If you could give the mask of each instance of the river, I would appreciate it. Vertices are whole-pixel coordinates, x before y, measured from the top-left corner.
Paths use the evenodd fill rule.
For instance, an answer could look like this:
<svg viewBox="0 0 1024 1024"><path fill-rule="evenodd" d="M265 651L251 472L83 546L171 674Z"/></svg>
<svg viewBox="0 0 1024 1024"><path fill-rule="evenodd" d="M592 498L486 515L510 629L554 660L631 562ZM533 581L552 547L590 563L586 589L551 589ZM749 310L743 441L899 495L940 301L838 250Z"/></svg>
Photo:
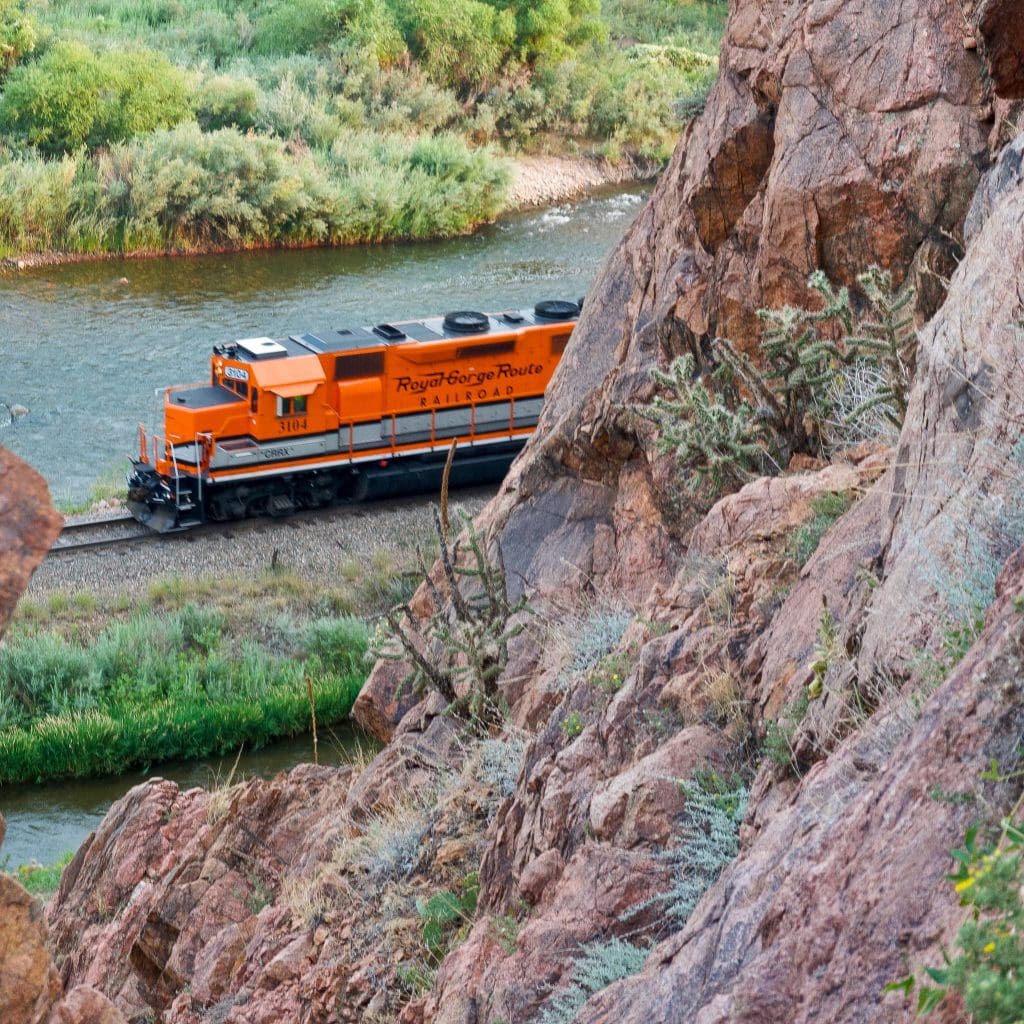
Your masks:
<svg viewBox="0 0 1024 1024"><path fill-rule="evenodd" d="M126 469L126 455L134 449L137 424L159 425L159 387L204 379L211 344L251 336L280 336L298 331L432 315L455 309L493 310L527 306L547 297L577 298L586 291L599 265L637 213L648 189L632 186L547 210L511 215L469 237L427 243L249 253L186 258L80 263L0 275L0 402L26 407L29 413L12 421L0 406L0 441L44 473L57 501L80 501L98 477L112 477Z"/></svg>
<svg viewBox="0 0 1024 1024"><path fill-rule="evenodd" d="M7 833L0 854L0 869L6 864L8 869L35 861L44 864L55 862L64 852L76 850L92 830L96 828L112 803L133 787L153 777L171 779L184 789L197 786L208 788L253 777L268 778L297 764L314 761L311 736L302 736L273 744L261 750L242 753L235 769L235 757L228 757L199 762L173 762L155 767L148 775L140 772L94 779L64 781L35 786L5 787L0 793L0 809L6 821ZM320 732L319 764L339 764L349 762L358 750L374 750L379 745L349 725L340 725Z"/></svg>
<svg viewBox="0 0 1024 1024"><path fill-rule="evenodd" d="M529 306L543 298L576 298L585 293L599 266L639 211L649 189L633 187L608 191L571 204L509 216L469 237L408 245L261 252L189 258L80 263L0 275L0 402L27 407L28 413L11 422L0 406L0 442L41 470L57 500L80 501L97 478L124 470L140 422L156 426L160 410L159 387L204 378L210 345L242 337L432 315L454 309L494 310ZM0 809L7 821L7 836L0 857L12 866L35 860L47 864L80 844L115 800L145 777L141 775L0 790ZM310 740L301 738L245 756L239 771L264 776L311 758ZM226 775L231 765L218 762L160 766L153 772L186 785L209 785ZM329 758L347 760L356 734L335 730L340 738L326 748Z"/></svg>

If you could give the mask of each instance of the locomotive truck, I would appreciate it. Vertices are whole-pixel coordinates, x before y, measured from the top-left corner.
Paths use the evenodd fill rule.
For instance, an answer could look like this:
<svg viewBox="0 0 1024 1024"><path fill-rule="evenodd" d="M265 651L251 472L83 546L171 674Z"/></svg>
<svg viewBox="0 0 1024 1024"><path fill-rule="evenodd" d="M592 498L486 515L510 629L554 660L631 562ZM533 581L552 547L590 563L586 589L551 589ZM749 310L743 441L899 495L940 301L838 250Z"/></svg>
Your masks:
<svg viewBox="0 0 1024 1024"><path fill-rule="evenodd" d="M209 381L165 389L163 434L148 435L140 424L138 452L128 478L129 507L136 518L160 533L257 515L283 515L340 501L390 496L422 490L438 484L453 438L457 446L449 482L454 486L500 479L537 424L545 389L571 334L581 304L548 299L529 309L490 314L459 310L440 317L291 335L280 339L253 337L213 346Z"/></svg>

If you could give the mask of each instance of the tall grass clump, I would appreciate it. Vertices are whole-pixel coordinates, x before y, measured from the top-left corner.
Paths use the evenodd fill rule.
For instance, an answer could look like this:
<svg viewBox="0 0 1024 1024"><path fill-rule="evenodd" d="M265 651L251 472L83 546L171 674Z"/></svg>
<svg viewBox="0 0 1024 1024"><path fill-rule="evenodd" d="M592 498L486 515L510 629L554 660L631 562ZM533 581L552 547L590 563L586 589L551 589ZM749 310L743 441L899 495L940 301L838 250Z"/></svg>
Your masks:
<svg viewBox="0 0 1024 1024"><path fill-rule="evenodd" d="M271 655L250 641L235 642L225 635L221 614L188 605L174 614L145 613L108 627L88 646L40 633L14 637L0 648L0 783L114 773L174 758L191 758L224 753L244 743L256 747L280 736L293 735L309 728L308 680L313 687L317 719L326 725L346 717L365 678L366 629L354 619L323 620L309 626L290 655Z"/></svg>
<svg viewBox="0 0 1024 1024"><path fill-rule="evenodd" d="M344 244L460 234L499 213L509 177L506 167L488 150L471 150L454 135L412 140L342 130L328 154L294 153L283 140L245 134L233 127L205 133L193 122L110 147L92 157L81 152L52 163L29 155L0 166L0 248L10 253L33 248L83 252L252 247L260 245Z"/></svg>

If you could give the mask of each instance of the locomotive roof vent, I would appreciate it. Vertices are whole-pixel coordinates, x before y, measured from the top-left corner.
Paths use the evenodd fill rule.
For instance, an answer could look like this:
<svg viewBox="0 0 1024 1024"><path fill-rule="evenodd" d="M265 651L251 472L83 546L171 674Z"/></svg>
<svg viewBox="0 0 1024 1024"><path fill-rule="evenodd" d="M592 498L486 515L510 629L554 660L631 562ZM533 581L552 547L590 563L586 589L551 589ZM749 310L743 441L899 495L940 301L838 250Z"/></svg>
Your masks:
<svg viewBox="0 0 1024 1024"><path fill-rule="evenodd" d="M240 339L236 343L239 348L250 355L256 357L262 357L286 354L287 350L283 345L267 337L258 337L256 338Z"/></svg>
<svg viewBox="0 0 1024 1024"><path fill-rule="evenodd" d="M382 323L373 327L373 333L389 341L400 341L407 337L406 333L394 325L389 323Z"/></svg>
<svg viewBox="0 0 1024 1024"><path fill-rule="evenodd" d="M534 309L535 315L539 318L549 320L563 320L575 318L579 315L580 308L575 302L563 300L544 300L537 303Z"/></svg>
<svg viewBox="0 0 1024 1024"><path fill-rule="evenodd" d="M444 317L444 328L455 333L473 334L487 332L490 328L490 322L488 316L477 311L462 310L447 313Z"/></svg>

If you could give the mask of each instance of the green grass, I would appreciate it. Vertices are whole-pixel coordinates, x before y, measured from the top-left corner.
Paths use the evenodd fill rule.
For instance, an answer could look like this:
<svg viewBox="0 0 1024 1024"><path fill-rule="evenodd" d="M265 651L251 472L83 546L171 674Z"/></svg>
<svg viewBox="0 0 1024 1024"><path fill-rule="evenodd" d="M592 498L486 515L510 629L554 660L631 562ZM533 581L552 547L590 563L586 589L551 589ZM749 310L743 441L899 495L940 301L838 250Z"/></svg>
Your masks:
<svg viewBox="0 0 1024 1024"><path fill-rule="evenodd" d="M107 625L98 634L71 641L23 620L0 650L0 785L116 773L173 759L190 759L226 753L244 743L251 748L308 730L310 719L306 680L312 681L318 723L326 726L346 718L366 676L367 629L361 621L350 618L318 619L296 630L290 622L265 636L263 644L226 634L224 616L216 610L187 605L177 612L146 612ZM95 606L65 599L55 613L86 618L96 613Z"/></svg>
<svg viewBox="0 0 1024 1024"><path fill-rule="evenodd" d="M45 901L53 895L59 886L64 868L72 861L74 854L71 850L61 855L57 862L47 865L32 864L19 866L12 875L29 893Z"/></svg>
<svg viewBox="0 0 1024 1024"><path fill-rule="evenodd" d="M67 496L54 495L54 504L58 511L67 516L86 513L102 502L109 502L114 499L123 501L127 495L124 469L119 467L110 469L99 476L91 485L85 499L75 500Z"/></svg>
<svg viewBox="0 0 1024 1024"><path fill-rule="evenodd" d="M508 172L501 151L548 151L666 159L684 121L699 109L715 75L727 4L716 0L610 0L602 12L596 0L221 0L15 0L0 20L0 43L7 38L13 67L0 76L0 253L52 250L86 253L348 243L451 236L493 219L506 203Z"/></svg>
<svg viewBox="0 0 1024 1024"><path fill-rule="evenodd" d="M795 562L802 567L816 551L824 535L852 505L855 498L852 494L845 492L827 492L811 501L812 518L794 532L789 541L788 552Z"/></svg>

